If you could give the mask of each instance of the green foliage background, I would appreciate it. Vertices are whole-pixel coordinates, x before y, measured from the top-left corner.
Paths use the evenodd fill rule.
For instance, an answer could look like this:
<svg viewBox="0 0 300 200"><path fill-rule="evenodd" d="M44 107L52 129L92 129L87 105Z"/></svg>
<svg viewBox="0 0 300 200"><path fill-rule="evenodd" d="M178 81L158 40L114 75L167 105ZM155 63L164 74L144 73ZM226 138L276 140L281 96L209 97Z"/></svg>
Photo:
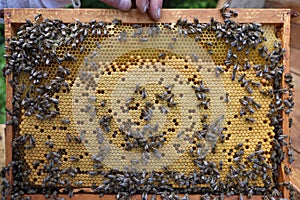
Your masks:
<svg viewBox="0 0 300 200"><path fill-rule="evenodd" d="M215 8L217 4L217 0L165 0L163 3L163 8ZM0 76L0 124L4 124L5 122L5 116L6 92L5 81L4 77L1 75ZM5 60L3 56L4 52L4 25L0 23L0 73L2 75L2 70L5 64ZM82 0L82 7L85 8L108 8L110 7L106 5L98 0ZM71 8L72 7L70 4L69 6L65 6Z"/></svg>

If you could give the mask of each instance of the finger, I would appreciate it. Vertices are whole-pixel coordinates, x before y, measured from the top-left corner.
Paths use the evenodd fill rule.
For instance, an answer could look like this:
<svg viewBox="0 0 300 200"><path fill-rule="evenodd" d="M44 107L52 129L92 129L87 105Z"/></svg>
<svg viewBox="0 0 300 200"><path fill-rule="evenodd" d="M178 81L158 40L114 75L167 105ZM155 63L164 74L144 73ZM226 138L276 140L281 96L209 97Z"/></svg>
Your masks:
<svg viewBox="0 0 300 200"><path fill-rule="evenodd" d="M139 10L141 13L145 13L149 8L149 0L136 0L136 5Z"/></svg>
<svg viewBox="0 0 300 200"><path fill-rule="evenodd" d="M129 11L131 8L132 4L131 0L99 0L105 3L106 4L118 9L125 11Z"/></svg>
<svg viewBox="0 0 300 200"><path fill-rule="evenodd" d="M150 4L149 13L151 17L155 20L158 20L159 19L161 15L162 1L163 0L150 0Z"/></svg>

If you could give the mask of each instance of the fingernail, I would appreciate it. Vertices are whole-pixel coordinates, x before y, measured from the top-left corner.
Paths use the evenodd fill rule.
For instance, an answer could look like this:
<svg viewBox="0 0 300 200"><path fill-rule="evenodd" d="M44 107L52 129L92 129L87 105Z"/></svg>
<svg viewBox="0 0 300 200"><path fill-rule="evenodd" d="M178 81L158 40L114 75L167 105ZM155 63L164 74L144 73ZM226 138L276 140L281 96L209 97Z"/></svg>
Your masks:
<svg viewBox="0 0 300 200"><path fill-rule="evenodd" d="M131 0L120 0L119 6L118 7L120 10L127 11L131 9Z"/></svg>
<svg viewBox="0 0 300 200"><path fill-rule="evenodd" d="M158 8L157 13L157 19L155 20L158 20L160 18L161 14L161 10L162 9Z"/></svg>
<svg viewBox="0 0 300 200"><path fill-rule="evenodd" d="M149 1L146 1L144 5L143 13L144 12L146 12L149 7Z"/></svg>

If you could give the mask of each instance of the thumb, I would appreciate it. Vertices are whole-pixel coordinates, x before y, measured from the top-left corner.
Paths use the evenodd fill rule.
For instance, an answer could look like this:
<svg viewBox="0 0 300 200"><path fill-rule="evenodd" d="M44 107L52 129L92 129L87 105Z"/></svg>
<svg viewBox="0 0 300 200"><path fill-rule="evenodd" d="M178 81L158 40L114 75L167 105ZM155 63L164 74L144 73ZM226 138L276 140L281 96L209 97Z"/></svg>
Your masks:
<svg viewBox="0 0 300 200"><path fill-rule="evenodd" d="M129 11L131 8L132 4L131 0L99 0L106 4L115 8L125 11Z"/></svg>

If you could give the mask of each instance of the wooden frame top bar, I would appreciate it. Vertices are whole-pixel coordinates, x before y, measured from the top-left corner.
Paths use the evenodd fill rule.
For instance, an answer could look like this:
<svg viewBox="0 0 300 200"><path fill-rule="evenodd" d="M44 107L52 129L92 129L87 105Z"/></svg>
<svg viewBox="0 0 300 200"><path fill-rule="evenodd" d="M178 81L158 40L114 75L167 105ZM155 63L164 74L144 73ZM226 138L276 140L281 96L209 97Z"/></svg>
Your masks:
<svg viewBox="0 0 300 200"><path fill-rule="evenodd" d="M136 9L131 10L130 12L126 12L113 9L27 9L4 9L4 15L8 14L10 19L10 23L23 23L25 19L34 20L34 18L37 14L42 13L45 18L54 19L59 19L66 23L74 22L77 18L82 22L88 22L94 19L98 21L111 21L116 18L120 18L121 16L123 22L138 23L152 23L156 22L150 18L148 14L142 14ZM234 18L235 21L242 23L256 22L263 23L284 23L284 15L290 15L290 9L233 9L239 13L238 17ZM199 13L199 9L162 9L162 14L160 20L157 22L165 23L176 22L178 18L186 18L189 20L193 20L194 17L197 16L200 22L204 23L209 22L212 16L218 21L222 21L223 19L218 9L202 9Z"/></svg>

